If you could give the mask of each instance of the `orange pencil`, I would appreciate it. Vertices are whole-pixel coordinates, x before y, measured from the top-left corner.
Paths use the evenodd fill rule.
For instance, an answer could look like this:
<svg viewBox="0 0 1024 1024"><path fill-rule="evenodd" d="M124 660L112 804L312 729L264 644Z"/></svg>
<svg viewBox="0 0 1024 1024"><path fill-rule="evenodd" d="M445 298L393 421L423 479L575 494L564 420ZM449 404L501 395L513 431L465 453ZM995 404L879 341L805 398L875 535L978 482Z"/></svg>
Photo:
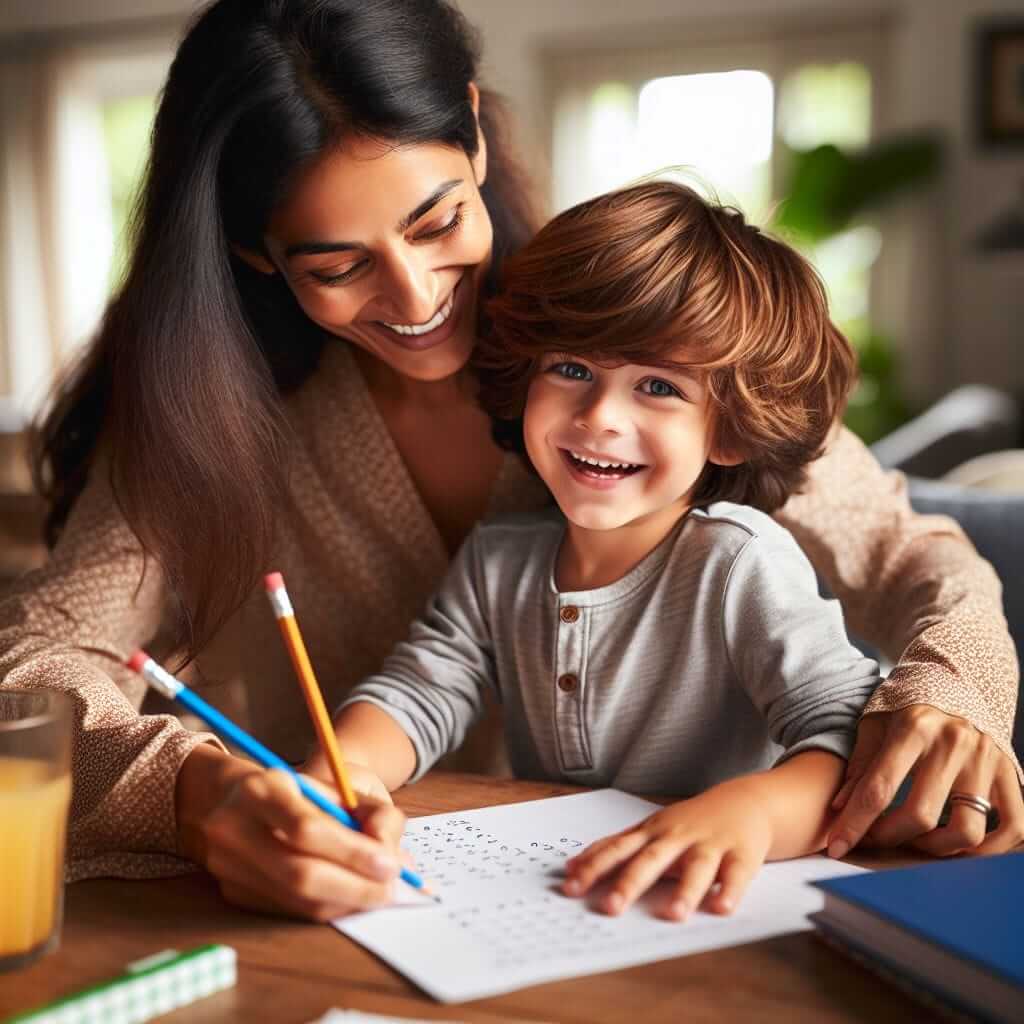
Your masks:
<svg viewBox="0 0 1024 1024"><path fill-rule="evenodd" d="M286 644L322 748L327 758L344 806L350 812L357 807L357 799L348 778L342 754L309 659L281 573L276 572L265 575L264 582L269 598Z"/></svg>

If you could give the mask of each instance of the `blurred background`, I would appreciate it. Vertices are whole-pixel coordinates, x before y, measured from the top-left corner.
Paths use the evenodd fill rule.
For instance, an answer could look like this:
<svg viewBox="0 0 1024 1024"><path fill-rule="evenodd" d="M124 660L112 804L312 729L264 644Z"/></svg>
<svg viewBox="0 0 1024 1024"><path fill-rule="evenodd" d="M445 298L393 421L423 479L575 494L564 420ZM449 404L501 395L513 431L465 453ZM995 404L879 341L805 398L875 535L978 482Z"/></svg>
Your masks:
<svg viewBox="0 0 1024 1024"><path fill-rule="evenodd" d="M963 384L996 387L1007 431L1017 431L1017 398L1024 393L1024 361L1017 352L1024 312L1024 2L1008 0L771 0L462 0L460 6L484 34L484 82L505 94L517 115L519 136L552 211L670 164L798 246L815 262L828 287L834 317L861 352L862 379L847 420L869 443L880 440ZM21 432L60 368L89 337L124 263L123 224L146 152L155 103L177 39L196 4L188 0L0 0L0 435L0 488L9 493L28 488L18 455Z"/></svg>

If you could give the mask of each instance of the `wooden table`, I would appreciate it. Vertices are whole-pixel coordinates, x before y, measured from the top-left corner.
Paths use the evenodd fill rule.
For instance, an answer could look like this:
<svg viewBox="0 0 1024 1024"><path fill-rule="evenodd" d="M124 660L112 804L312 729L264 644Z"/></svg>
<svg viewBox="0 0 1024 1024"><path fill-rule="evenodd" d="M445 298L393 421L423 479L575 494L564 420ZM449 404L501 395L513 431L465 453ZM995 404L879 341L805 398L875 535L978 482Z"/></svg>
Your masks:
<svg viewBox="0 0 1024 1024"><path fill-rule="evenodd" d="M764 1024L840 1024L932 1020L920 1006L823 946L807 932L609 973L548 984L458 1006L439 1006L372 955L331 928L249 914L226 906L209 876L197 875L148 882L99 880L68 887L61 949L27 968L0 977L0 1019L118 974L125 964L168 947L183 948L216 941L236 948L240 960L237 986L164 1017L164 1022L230 1022L293 1024L312 1021L333 1006L413 1018L468 1021L632 1022L758 1021ZM396 802L411 816L529 800L577 791L570 787L438 772L396 794Z"/></svg>

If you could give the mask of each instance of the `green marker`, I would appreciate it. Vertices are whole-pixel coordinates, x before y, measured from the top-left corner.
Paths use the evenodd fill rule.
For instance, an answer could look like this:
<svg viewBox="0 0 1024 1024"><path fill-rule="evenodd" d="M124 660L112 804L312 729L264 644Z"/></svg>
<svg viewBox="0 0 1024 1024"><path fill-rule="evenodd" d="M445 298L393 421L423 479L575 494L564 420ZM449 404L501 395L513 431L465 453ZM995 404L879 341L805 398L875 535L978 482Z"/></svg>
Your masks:
<svg viewBox="0 0 1024 1024"><path fill-rule="evenodd" d="M99 1020L107 1024L140 1024L234 985L237 977L237 957L234 949L221 945L206 945L183 953L176 950L167 950L128 965L124 975L9 1019L5 1024L93 1024Z"/></svg>

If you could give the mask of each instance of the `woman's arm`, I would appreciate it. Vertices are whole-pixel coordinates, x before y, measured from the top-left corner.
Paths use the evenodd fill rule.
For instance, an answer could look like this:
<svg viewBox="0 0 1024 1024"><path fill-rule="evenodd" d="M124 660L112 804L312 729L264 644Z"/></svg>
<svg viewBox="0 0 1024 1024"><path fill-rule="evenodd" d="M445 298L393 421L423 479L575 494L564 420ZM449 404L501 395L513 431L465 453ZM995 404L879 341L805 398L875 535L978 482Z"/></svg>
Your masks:
<svg viewBox="0 0 1024 1024"><path fill-rule="evenodd" d="M1001 826L980 848L991 852L1012 847L1024 837L1024 808L1018 783L1022 773L1010 745L1019 674L1014 647L1002 615L1000 583L989 565L980 558L955 522L944 517L916 515L910 507L902 475L884 472L868 451L848 430L840 429L826 453L811 468L808 486L776 515L792 531L833 593L841 600L851 631L898 661L867 706L841 798L842 810L831 839L853 846L884 813L908 771L915 770L915 785L906 803L874 828L872 839L894 844L920 837L923 847L936 854L977 847L984 841L984 817L968 808L958 808L945 829L935 827L949 791L965 789L990 799L1000 812Z"/></svg>
<svg viewBox="0 0 1024 1024"><path fill-rule="evenodd" d="M99 466L74 508L63 534L47 565L15 581L0 603L0 677L6 687L59 689L69 695L73 704L73 792L68 835L68 874L72 879L104 875L147 877L179 873L188 866L179 858L174 809L175 781L180 767L193 749L212 740L208 735L190 733L172 716L138 716L145 686L122 666L126 653L158 632L165 592L155 564L146 564L140 546L117 509Z"/></svg>
<svg viewBox="0 0 1024 1024"><path fill-rule="evenodd" d="M73 794L68 837L68 874L71 880L98 876L153 877L190 871L189 859L207 867L217 878L226 897L239 905L324 919L385 902L398 869L397 850L404 817L384 800L365 799L359 810L365 835L341 827L299 795L291 780L281 773L265 772L230 754L210 734L189 732L173 715L138 715L145 686L122 665L128 651L148 643L161 627L166 592L155 564L145 561L139 544L118 511L100 468L80 497L48 565L14 583L0 603L0 674L6 687L55 688L69 694L74 705Z"/></svg>

